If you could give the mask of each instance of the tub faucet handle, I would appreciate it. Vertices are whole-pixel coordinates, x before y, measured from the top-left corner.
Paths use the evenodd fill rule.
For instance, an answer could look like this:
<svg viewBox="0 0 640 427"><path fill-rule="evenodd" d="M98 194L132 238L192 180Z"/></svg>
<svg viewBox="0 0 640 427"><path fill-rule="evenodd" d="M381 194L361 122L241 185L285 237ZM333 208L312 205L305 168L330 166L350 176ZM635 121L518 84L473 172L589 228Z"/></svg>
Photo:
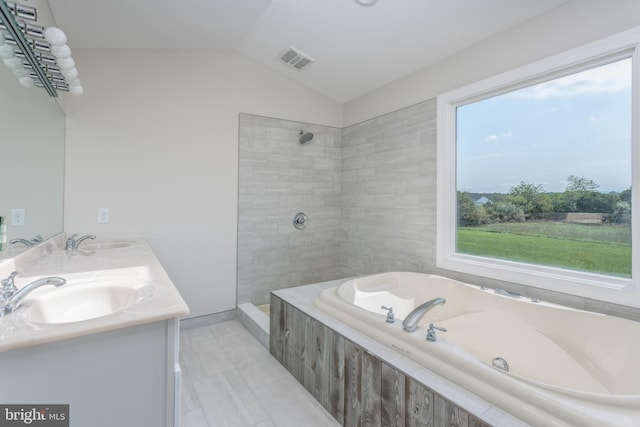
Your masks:
<svg viewBox="0 0 640 427"><path fill-rule="evenodd" d="M381 306L381 308L388 311L386 317L386 322L389 323L394 323L395 321L395 316L392 307Z"/></svg>
<svg viewBox="0 0 640 427"><path fill-rule="evenodd" d="M442 327L435 326L432 322L431 324L430 322L426 337L426 341L427 340L431 342L435 342L436 340L436 330L444 332L448 331L447 330L446 328Z"/></svg>

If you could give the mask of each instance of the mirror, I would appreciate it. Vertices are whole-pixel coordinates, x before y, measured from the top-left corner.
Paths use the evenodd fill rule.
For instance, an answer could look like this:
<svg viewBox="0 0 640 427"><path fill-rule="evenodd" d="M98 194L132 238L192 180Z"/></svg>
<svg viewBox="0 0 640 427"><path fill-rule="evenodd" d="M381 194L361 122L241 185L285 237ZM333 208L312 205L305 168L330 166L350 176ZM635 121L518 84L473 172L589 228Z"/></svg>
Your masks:
<svg viewBox="0 0 640 427"><path fill-rule="evenodd" d="M65 122L64 114L57 100L51 97L41 88L23 88L11 71L0 62L0 216L5 217L6 233L6 240L0 251L0 259L12 257L28 248L22 243L11 244L10 240L17 239L31 240L40 235L45 240L63 231L64 142ZM24 210L24 225L12 223L12 210Z"/></svg>

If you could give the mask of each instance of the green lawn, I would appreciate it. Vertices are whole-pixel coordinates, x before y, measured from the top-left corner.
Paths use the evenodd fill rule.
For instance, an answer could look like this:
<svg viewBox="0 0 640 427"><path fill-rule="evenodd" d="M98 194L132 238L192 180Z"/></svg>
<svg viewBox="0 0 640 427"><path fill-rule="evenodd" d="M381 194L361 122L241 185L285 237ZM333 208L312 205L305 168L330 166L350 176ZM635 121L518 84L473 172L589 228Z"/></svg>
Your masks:
<svg viewBox="0 0 640 427"><path fill-rule="evenodd" d="M547 265L597 273L601 273L624 277L631 277L631 245L625 241L630 234L624 227L614 226L592 226L558 223L507 223L475 228L459 228L457 238L457 252L485 256L501 259Z"/></svg>

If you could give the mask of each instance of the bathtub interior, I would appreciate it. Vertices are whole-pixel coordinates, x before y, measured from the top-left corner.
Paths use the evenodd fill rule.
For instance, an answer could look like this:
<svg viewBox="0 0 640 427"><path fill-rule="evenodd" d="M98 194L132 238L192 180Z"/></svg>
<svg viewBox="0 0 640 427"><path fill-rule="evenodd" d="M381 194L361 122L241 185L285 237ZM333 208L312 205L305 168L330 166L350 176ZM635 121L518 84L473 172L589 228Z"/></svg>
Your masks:
<svg viewBox="0 0 640 427"><path fill-rule="evenodd" d="M545 303L535 303L525 299L517 300L450 279L415 273L387 273L349 280L335 290L341 300L362 310L376 314L376 321L383 323L386 312L381 306L392 306L399 322L415 307L424 302L437 297L447 297L446 306L434 308L420 323L418 333L423 334L430 322L446 328L447 332L438 333L438 337L462 349L486 365L491 366L494 359L500 357L509 363L509 372L498 372L502 375L510 375L529 383L566 394L583 397L596 396L640 396L640 369L634 368L640 359L640 325L636 322Z"/></svg>
<svg viewBox="0 0 640 427"><path fill-rule="evenodd" d="M381 306L392 307L396 318L403 319L417 306L427 301L447 295L452 297L457 295L456 283L445 278L437 278L440 282L438 286L424 287L424 274L416 273L396 273L392 272L363 277L349 280L339 287L337 292L342 299L358 307L374 313L386 315L387 311ZM446 305L433 311L430 320L439 320L449 318L461 314L459 305Z"/></svg>
<svg viewBox="0 0 640 427"><path fill-rule="evenodd" d="M439 325L447 329L447 333L442 335L447 340L471 354L479 360L490 366L499 357L507 363L509 374L516 376L523 380L541 385L550 385L559 389L576 390L591 393L611 393L587 367L580 363L561 346L536 328L511 313L485 312L476 312L460 315L442 322Z"/></svg>

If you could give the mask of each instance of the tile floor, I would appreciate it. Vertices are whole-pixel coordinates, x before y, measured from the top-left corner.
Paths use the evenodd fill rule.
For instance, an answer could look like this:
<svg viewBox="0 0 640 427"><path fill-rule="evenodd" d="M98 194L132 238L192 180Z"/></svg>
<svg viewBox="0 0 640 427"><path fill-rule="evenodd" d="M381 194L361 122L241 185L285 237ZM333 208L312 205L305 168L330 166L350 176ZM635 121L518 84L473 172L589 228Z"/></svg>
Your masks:
<svg viewBox="0 0 640 427"><path fill-rule="evenodd" d="M339 425L322 407L268 352L236 319L212 325L181 331L180 365L183 372L182 427L224 427L228 426L285 427L334 427Z"/></svg>

